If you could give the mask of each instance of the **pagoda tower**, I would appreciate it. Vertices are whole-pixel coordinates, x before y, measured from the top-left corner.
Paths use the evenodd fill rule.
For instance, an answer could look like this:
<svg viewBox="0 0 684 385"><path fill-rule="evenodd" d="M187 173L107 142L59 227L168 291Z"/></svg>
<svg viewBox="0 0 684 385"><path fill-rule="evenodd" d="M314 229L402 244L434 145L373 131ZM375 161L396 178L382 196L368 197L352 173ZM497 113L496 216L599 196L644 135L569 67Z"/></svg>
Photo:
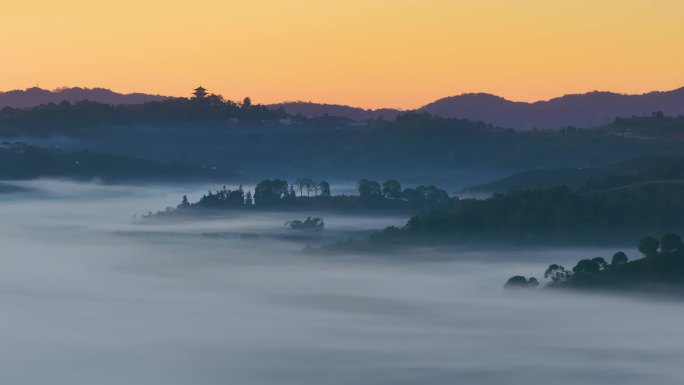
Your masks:
<svg viewBox="0 0 684 385"><path fill-rule="evenodd" d="M199 88L194 89L193 95L194 95L196 99L202 99L206 97L207 95L206 89L201 86L197 87Z"/></svg>

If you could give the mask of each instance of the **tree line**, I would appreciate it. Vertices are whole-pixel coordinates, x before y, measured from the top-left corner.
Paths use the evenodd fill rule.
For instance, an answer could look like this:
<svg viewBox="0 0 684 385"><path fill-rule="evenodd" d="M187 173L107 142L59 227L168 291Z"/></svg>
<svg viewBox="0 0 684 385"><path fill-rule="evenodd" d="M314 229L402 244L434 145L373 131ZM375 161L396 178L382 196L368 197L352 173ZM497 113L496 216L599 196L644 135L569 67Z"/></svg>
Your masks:
<svg viewBox="0 0 684 385"><path fill-rule="evenodd" d="M572 269L567 269L563 266L558 264L551 264L544 273L544 278L548 280L546 287L555 288L591 288L614 289L649 289L657 285L684 285L684 244L680 235L676 233L670 232L662 236L660 240L650 236L644 237L639 241L637 247L643 258L631 261L623 251L616 252L608 262L602 257L597 257L580 260ZM510 288L535 288L540 284L535 277L528 278L518 275L510 278L503 287Z"/></svg>
<svg viewBox="0 0 684 385"><path fill-rule="evenodd" d="M444 209L430 210L412 217L402 228L388 227L383 231L372 235L371 240L382 241L395 241L400 238L413 239L423 237L437 237L445 240L526 241L558 243L562 242L575 243L579 241L598 242L610 242L636 236L646 230L664 230L684 225L684 184L677 182L654 182L595 192L585 192L575 191L567 187L522 190L496 194L486 199L467 199L455 200L454 204Z"/></svg>
<svg viewBox="0 0 684 385"><path fill-rule="evenodd" d="M152 101L137 105L112 105L85 100L72 103L67 101L46 104L24 109L7 107L0 109L0 132L5 135L18 134L47 134L56 132L71 133L81 133L81 129L91 129L96 127L159 123L181 123L185 122L234 124L242 122L257 125L266 121L271 122L286 118L288 114L282 109L270 109L263 105L253 104L248 97L241 102L228 101L219 95L210 95L202 99L172 98L161 101Z"/></svg>
<svg viewBox="0 0 684 385"><path fill-rule="evenodd" d="M169 207L155 214L150 213L142 217L163 216L237 209L314 209L318 210L333 209L409 209L446 208L458 200L450 195L444 190L432 185L403 188L400 182L395 179L390 179L381 183L374 180L362 179L357 184L357 195L332 195L330 183L324 180L316 181L311 178L297 178L292 184L283 179L266 179L259 182L252 191L244 189L242 185L232 191L225 186L215 191L209 191L196 202L190 202L185 194L182 198L180 204L175 207Z"/></svg>

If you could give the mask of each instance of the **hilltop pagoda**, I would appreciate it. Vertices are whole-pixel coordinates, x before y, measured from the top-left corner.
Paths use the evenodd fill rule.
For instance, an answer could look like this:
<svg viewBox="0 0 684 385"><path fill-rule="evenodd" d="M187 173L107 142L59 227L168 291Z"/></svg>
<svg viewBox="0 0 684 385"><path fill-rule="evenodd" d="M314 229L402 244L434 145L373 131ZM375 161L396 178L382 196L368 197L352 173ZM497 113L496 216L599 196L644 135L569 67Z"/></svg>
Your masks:
<svg viewBox="0 0 684 385"><path fill-rule="evenodd" d="M193 95L194 95L196 99L202 99L206 97L207 95L206 89L201 86L197 87L199 88L194 89Z"/></svg>

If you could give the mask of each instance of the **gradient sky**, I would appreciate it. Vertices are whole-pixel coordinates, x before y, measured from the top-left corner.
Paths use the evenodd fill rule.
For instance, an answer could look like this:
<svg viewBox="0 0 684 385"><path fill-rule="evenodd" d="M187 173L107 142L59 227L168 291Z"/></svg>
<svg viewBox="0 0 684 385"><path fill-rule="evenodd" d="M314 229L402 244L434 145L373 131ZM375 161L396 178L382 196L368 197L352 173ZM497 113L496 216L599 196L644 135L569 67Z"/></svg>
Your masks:
<svg viewBox="0 0 684 385"><path fill-rule="evenodd" d="M232 100L250 96L259 103L298 100L348 104L369 107L414 108L441 97L468 92L490 92L515 100L533 101L569 93L604 90L628 93L675 89L684 85L684 0L244 0L240 1L222 0L105 0L6 0L0 6L0 90L21 89L37 85L49 89L61 86L107 87L121 92L139 91L186 97L198 83Z"/></svg>

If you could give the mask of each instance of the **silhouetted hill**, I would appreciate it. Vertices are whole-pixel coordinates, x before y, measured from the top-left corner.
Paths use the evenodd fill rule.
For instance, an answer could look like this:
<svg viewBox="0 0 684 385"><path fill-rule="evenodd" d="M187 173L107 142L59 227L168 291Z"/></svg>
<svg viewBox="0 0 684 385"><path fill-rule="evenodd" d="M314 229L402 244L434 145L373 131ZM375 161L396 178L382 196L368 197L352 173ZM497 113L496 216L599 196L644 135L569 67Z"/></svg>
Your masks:
<svg viewBox="0 0 684 385"><path fill-rule="evenodd" d="M510 101L494 95L486 94L466 94L444 98L428 104L416 110L444 117L480 121L500 127L528 130L535 128L544 129L557 129L563 127L581 127L590 128L613 123L616 118L649 115L660 110L666 115L675 116L684 115L684 87L676 90L664 92L653 92L640 95L626 95L607 92L592 92L584 94L567 95L549 100L531 103ZM50 91L35 87L30 89L0 92L0 107L27 108L49 103L58 103L65 100L71 102L86 100L114 105L125 104L140 104L151 101L161 101L169 97L139 93L123 94L100 88L66 88ZM323 116L341 117L358 121L365 121L382 117L387 120L394 120L402 111L390 108L371 110L343 105L323 104L308 102L286 102L266 106L273 111L281 108L290 115L301 115L308 118L325 117Z"/></svg>
<svg viewBox="0 0 684 385"><path fill-rule="evenodd" d="M657 112L650 116L645 116L626 118L616 118L613 123L603 127L601 129L613 134L626 137L655 139L678 140L684 139L684 116L673 117Z"/></svg>
<svg viewBox="0 0 684 385"><path fill-rule="evenodd" d="M546 101L530 103L510 101L490 94L467 94L440 99L421 108L418 110L445 117L455 117L487 122L496 126L527 130L535 128L544 129L556 129L569 126L590 128L611 123L618 117L649 115L656 111L661 111L666 115L684 115L684 87L676 90L664 92L655 92L639 95L626 95L607 92L594 92L583 94L568 95Z"/></svg>
<svg viewBox="0 0 684 385"><path fill-rule="evenodd" d="M521 172L484 184L471 187L464 190L466 192L502 192L519 189L549 188L555 186L567 186L573 188L583 187L584 190L597 190L618 187L636 183L673 180L684 180L684 156L641 156L599 167L587 167L529 170Z"/></svg>
<svg viewBox="0 0 684 385"><path fill-rule="evenodd" d="M491 182L471 187L463 190L463 192L505 192L510 190L540 188L547 188L555 186L561 186L576 187L581 185L586 182L589 178L604 176L607 171L601 168L563 168L559 169L544 169L523 171Z"/></svg>
<svg viewBox="0 0 684 385"><path fill-rule="evenodd" d="M670 232L662 236L661 241L651 236L643 237L636 245L644 257L630 262L628 255L621 251L616 252L609 261L601 257L594 257L581 260L571 269L566 269L563 265L551 264L544 273L544 277L550 280L545 287L554 288L589 289L642 291L651 292L666 293L681 296L684 283L684 244L679 234ZM535 288L539 284L535 277L528 280L521 276L511 277L504 287L514 289Z"/></svg>
<svg viewBox="0 0 684 385"><path fill-rule="evenodd" d="M267 106L272 109L277 109L281 108L291 115L302 115L308 118L322 117L327 115L332 116L343 117L358 121L364 121L372 119L376 119L381 117L388 120L394 120L401 111L394 109L386 109L368 110L360 108L342 105L326 104L321 104L309 102L286 102Z"/></svg>
<svg viewBox="0 0 684 385"><path fill-rule="evenodd" d="M69 88L63 88L51 91L36 87L23 90L15 90L4 92L0 92L0 107L27 108L50 103L59 103L63 101L75 102L84 100L88 100L112 105L127 104L141 104L150 101L160 101L168 98L160 95L152 95L140 93L124 94L114 92L110 90L102 88L81 88L77 87Z"/></svg>
<svg viewBox="0 0 684 385"><path fill-rule="evenodd" d="M413 217L401 228L391 226L370 236L370 240L386 244L395 244L402 242L436 244L447 242L494 242L515 243L526 242L554 244L592 244L621 242L647 232L664 232L684 226L684 181L671 180L638 183L594 191L576 191L570 188L560 186L544 189L519 190L496 194L486 199L459 199L450 208L428 211Z"/></svg>
<svg viewBox="0 0 684 385"><path fill-rule="evenodd" d="M282 110L271 110L261 105L242 105L212 97L201 100L176 98L136 105L113 106L94 102L49 104L27 109L0 108L0 136L42 145L57 145L64 149L79 150L85 148L100 152L195 164L210 164L222 168L233 167L245 174L257 177L312 177L333 180L356 180L369 177L381 179L398 176L410 183L439 183L452 188L464 188L518 171L541 168L564 168L598 166L637 156L650 155L684 155L684 148L678 140L660 136L652 138L632 137L610 129L517 132L463 119L437 118L426 113L404 112L393 121L385 120L359 124L345 118L326 117L309 119L289 116ZM668 120L654 116L653 121Z"/></svg>
<svg viewBox="0 0 684 385"><path fill-rule="evenodd" d="M220 169L216 167L196 166L174 162L162 162L126 156L98 153L89 151L71 152L64 152L53 148L49 149L30 145L20 142L13 143L5 142L0 145L0 180L19 180L46 177L70 178L84 180L98 179L109 182L136 181L148 182L155 181L224 181L240 177L235 171L226 168Z"/></svg>

